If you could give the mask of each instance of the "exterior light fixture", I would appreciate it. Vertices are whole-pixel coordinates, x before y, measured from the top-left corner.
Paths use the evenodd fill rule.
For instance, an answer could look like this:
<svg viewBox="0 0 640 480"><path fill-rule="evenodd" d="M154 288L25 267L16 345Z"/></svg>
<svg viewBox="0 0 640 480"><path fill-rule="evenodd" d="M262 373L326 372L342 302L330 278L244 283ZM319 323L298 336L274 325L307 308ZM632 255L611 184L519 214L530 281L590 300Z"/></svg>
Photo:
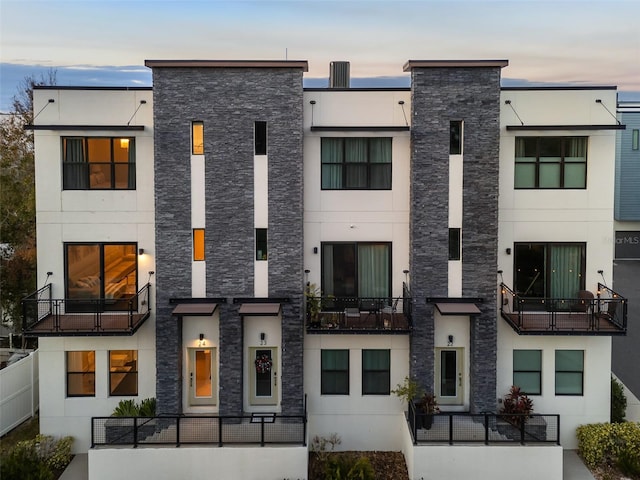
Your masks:
<svg viewBox="0 0 640 480"><path fill-rule="evenodd" d="M454 340L454 336L452 335L448 335L448 343L447 345L451 347L452 345L453 347Z"/></svg>
<svg viewBox="0 0 640 480"><path fill-rule="evenodd" d="M199 345L200 347L205 346L204 334L202 333L200 333L199 336Z"/></svg>
<svg viewBox="0 0 640 480"><path fill-rule="evenodd" d="M144 250L143 248L139 248L138 253L139 255L143 255L144 254Z"/></svg>
<svg viewBox="0 0 640 480"><path fill-rule="evenodd" d="M266 345L266 334L263 332L261 332L260 335L260 345Z"/></svg>

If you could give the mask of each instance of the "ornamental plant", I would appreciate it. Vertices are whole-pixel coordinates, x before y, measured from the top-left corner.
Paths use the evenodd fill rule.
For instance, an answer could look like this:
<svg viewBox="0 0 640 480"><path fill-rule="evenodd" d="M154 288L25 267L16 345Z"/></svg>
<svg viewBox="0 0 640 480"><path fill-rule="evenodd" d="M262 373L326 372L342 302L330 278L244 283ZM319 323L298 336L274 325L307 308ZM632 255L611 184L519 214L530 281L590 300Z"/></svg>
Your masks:
<svg viewBox="0 0 640 480"><path fill-rule="evenodd" d="M504 419L515 426L520 427L531 415L533 411L533 402L526 394L522 393L520 387L514 385L510 389L509 393L503 398L503 406L500 413L504 415Z"/></svg>

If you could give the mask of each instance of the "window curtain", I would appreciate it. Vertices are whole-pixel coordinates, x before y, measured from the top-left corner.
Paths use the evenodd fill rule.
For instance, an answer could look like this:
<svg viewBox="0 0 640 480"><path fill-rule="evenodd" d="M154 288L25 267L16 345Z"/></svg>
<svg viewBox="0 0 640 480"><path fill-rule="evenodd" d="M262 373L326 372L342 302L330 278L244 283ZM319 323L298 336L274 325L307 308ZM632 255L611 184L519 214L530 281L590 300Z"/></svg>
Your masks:
<svg viewBox="0 0 640 480"><path fill-rule="evenodd" d="M581 278L582 248L577 245L554 245L550 247L550 296L553 298L577 298L577 294L581 287Z"/></svg>
<svg viewBox="0 0 640 480"><path fill-rule="evenodd" d="M369 142L369 156L371 164L371 188L376 189L384 189L391 188L391 160L392 156L391 139L387 138L371 138Z"/></svg>
<svg viewBox="0 0 640 480"><path fill-rule="evenodd" d="M88 188L88 165L86 161L84 147L84 142L82 138L67 138L64 142L64 189L84 189Z"/></svg>
<svg viewBox="0 0 640 480"><path fill-rule="evenodd" d="M358 246L358 273L359 297L364 298L372 298L387 297L390 295L389 284L389 250L388 245L362 244Z"/></svg>
<svg viewBox="0 0 640 480"><path fill-rule="evenodd" d="M342 138L322 138L321 142L322 182L322 188L327 189L341 189L343 181L342 178L342 172L344 161L344 144Z"/></svg>
<svg viewBox="0 0 640 480"><path fill-rule="evenodd" d="M334 264L333 245L324 245L322 254L323 270L322 295L334 295L334 270L333 266Z"/></svg>
<svg viewBox="0 0 640 480"><path fill-rule="evenodd" d="M136 179L135 150L136 152L135 143L135 139L131 138L129 141L128 158L128 189L136 189Z"/></svg>
<svg viewBox="0 0 640 480"><path fill-rule="evenodd" d="M345 188L367 188L367 173L368 143L366 138L345 138L345 145L346 180L345 183Z"/></svg>

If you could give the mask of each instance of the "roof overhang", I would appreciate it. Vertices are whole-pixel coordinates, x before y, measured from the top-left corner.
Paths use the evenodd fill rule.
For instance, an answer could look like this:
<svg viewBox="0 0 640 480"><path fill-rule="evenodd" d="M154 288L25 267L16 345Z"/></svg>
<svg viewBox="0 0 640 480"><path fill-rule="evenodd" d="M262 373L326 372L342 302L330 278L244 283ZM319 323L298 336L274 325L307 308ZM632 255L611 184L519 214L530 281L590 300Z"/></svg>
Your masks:
<svg viewBox="0 0 640 480"><path fill-rule="evenodd" d="M211 316L215 311L218 305L217 303L178 303L172 312L172 315L183 316Z"/></svg>
<svg viewBox="0 0 640 480"><path fill-rule="evenodd" d="M308 71L308 62L305 60L145 60L145 66L152 68L295 68L302 69L303 73Z"/></svg>
<svg viewBox="0 0 640 480"><path fill-rule="evenodd" d="M508 60L408 60L403 67L403 71L408 72L415 68L502 68L508 66Z"/></svg>
<svg viewBox="0 0 640 480"><path fill-rule="evenodd" d="M622 130L626 129L626 125L618 124L607 124L603 125L506 125L506 131L533 131L537 130L542 131L549 131L572 130L582 131L595 130Z"/></svg>
<svg viewBox="0 0 640 480"><path fill-rule="evenodd" d="M435 303L435 306L441 315L445 316L464 315L462 316L468 315L469 316L482 314L480 310L475 303Z"/></svg>
<svg viewBox="0 0 640 480"><path fill-rule="evenodd" d="M239 314L243 316L279 316L281 309L281 303L244 303L240 305Z"/></svg>
<svg viewBox="0 0 640 480"><path fill-rule="evenodd" d="M75 130L98 131L108 130L113 131L144 131L144 125L71 125L36 125L28 124L24 126L24 130L45 130L66 131Z"/></svg>

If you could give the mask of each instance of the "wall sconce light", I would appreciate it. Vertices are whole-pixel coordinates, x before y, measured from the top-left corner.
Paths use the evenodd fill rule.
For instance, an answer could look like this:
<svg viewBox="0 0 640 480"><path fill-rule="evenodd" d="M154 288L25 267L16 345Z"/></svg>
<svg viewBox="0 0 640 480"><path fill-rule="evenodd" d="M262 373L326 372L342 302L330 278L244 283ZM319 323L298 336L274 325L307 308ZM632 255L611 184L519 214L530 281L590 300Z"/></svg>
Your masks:
<svg viewBox="0 0 640 480"><path fill-rule="evenodd" d="M143 248L139 248L138 253L139 255L143 255L144 254L144 250Z"/></svg>
<svg viewBox="0 0 640 480"><path fill-rule="evenodd" d="M318 253L318 247L313 247L313 253L316 254Z"/></svg>
<svg viewBox="0 0 640 480"><path fill-rule="evenodd" d="M263 332L261 332L260 335L260 345L266 345L266 334Z"/></svg>
<svg viewBox="0 0 640 480"><path fill-rule="evenodd" d="M454 340L454 336L452 335L448 335L448 342L447 346L453 346Z"/></svg>
<svg viewBox="0 0 640 480"><path fill-rule="evenodd" d="M507 255L511 255L511 248L506 248L506 253Z"/></svg>
<svg viewBox="0 0 640 480"><path fill-rule="evenodd" d="M199 346L205 346L204 334L202 333L200 333L199 336Z"/></svg>

